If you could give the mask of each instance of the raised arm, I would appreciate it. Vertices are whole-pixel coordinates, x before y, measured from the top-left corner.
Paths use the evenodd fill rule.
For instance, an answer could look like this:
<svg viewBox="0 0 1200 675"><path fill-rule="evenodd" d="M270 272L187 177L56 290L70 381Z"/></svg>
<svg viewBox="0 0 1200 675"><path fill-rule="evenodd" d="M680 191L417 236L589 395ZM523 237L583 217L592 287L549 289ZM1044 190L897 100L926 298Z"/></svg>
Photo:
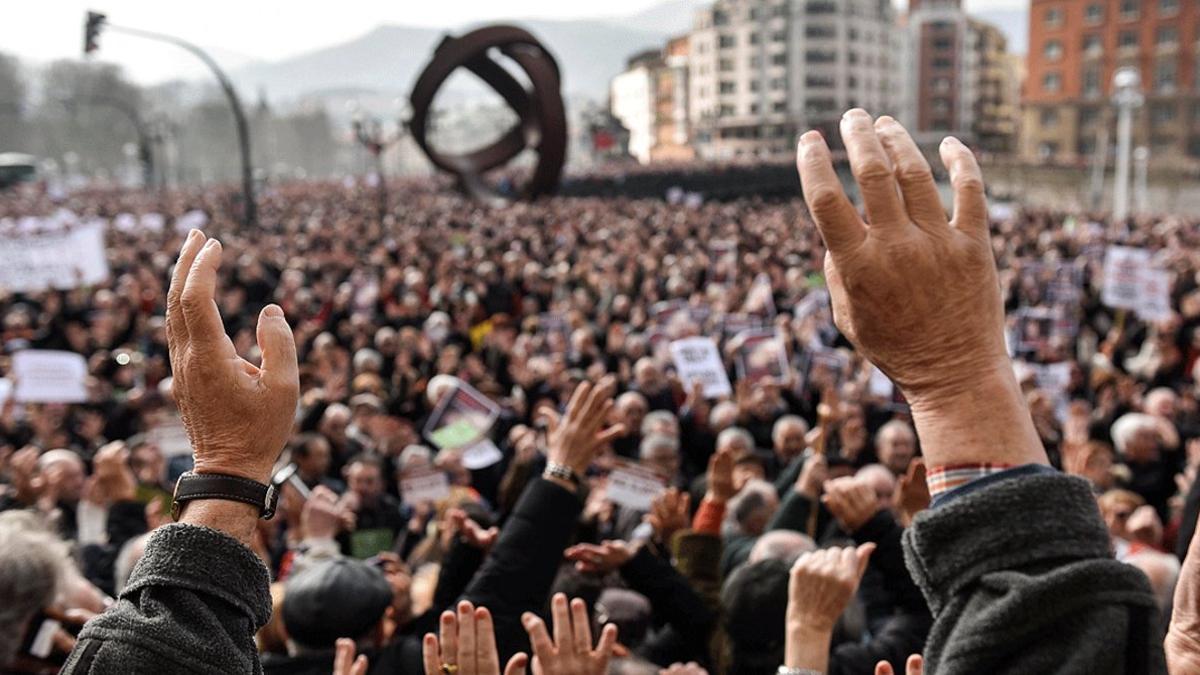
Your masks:
<svg viewBox="0 0 1200 675"><path fill-rule="evenodd" d="M260 508L236 502L200 499L186 503L177 523L162 527L150 537L144 554L115 607L87 623L63 671L67 674L184 671L261 672L253 635L271 614L267 570L249 547ZM279 307L270 304L260 314L257 333L263 363L258 367L238 357L225 331L214 299L221 256L220 243L192 230L183 248L172 277L167 304L167 329L175 395L195 455L195 473L224 474L264 483L290 432L298 395L297 357L291 331Z"/></svg>

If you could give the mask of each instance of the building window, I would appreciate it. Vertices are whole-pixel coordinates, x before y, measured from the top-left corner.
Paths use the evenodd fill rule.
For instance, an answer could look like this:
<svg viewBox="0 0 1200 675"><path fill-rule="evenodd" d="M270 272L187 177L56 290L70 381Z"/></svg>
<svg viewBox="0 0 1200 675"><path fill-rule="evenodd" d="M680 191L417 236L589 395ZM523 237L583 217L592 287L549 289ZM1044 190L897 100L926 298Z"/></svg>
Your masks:
<svg viewBox="0 0 1200 675"><path fill-rule="evenodd" d="M719 48L729 48L734 47L736 43L735 36L731 35L720 35L718 42Z"/></svg>
<svg viewBox="0 0 1200 675"><path fill-rule="evenodd" d="M933 79L933 89L937 92L946 92L950 90L952 85L951 79L946 77L938 77Z"/></svg>
<svg viewBox="0 0 1200 675"><path fill-rule="evenodd" d="M1039 123L1042 128L1052 128L1057 126L1059 121L1058 109L1048 108L1041 111L1039 117Z"/></svg>
<svg viewBox="0 0 1200 675"><path fill-rule="evenodd" d="M1061 59L1063 55L1063 46L1060 40L1049 40L1044 44L1043 52L1045 59L1049 61L1057 61Z"/></svg>
<svg viewBox="0 0 1200 675"><path fill-rule="evenodd" d="M1161 93L1171 93L1175 90L1177 78L1177 69L1175 60L1163 60L1156 63L1155 70L1155 90Z"/></svg>
<svg viewBox="0 0 1200 675"><path fill-rule="evenodd" d="M785 42L787 38L787 34L786 31L777 31L772 33L771 38L772 42Z"/></svg>
<svg viewBox="0 0 1200 675"><path fill-rule="evenodd" d="M836 27L832 25L816 24L811 24L805 27L805 34L807 38L835 38L837 33Z"/></svg>
<svg viewBox="0 0 1200 675"><path fill-rule="evenodd" d="M783 113L787 111L787 105L786 101L779 101L772 104L772 112L779 113Z"/></svg>
<svg viewBox="0 0 1200 675"><path fill-rule="evenodd" d="M1173 104L1164 103L1152 106L1151 111L1151 115L1152 119L1155 124L1167 124L1173 122L1176 117L1176 110Z"/></svg>
<svg viewBox="0 0 1200 675"><path fill-rule="evenodd" d="M751 80L749 83L749 92L755 93L759 92L760 88L760 82L757 80Z"/></svg>
<svg viewBox="0 0 1200 675"><path fill-rule="evenodd" d="M1178 13L1179 9L1179 0L1159 0L1158 6L1159 14L1162 16L1169 16Z"/></svg>
<svg viewBox="0 0 1200 675"><path fill-rule="evenodd" d="M1047 9L1044 14L1044 23L1046 27L1055 28L1060 27L1063 23L1063 12L1061 8L1055 7Z"/></svg>
<svg viewBox="0 0 1200 675"><path fill-rule="evenodd" d="M1083 74L1083 94L1091 96L1095 96L1101 94L1101 80L1099 68L1093 67L1088 67Z"/></svg>
<svg viewBox="0 0 1200 675"><path fill-rule="evenodd" d="M818 14L833 14L837 13L837 2L819 1L809 1L806 6L806 13L811 15Z"/></svg>
<svg viewBox="0 0 1200 675"><path fill-rule="evenodd" d="M786 80L783 78L774 78L770 81L769 85L771 89L776 91L785 89L786 85Z"/></svg>
<svg viewBox="0 0 1200 675"><path fill-rule="evenodd" d="M1138 44L1138 37L1136 31L1129 30L1125 31L1120 31L1118 39L1118 47L1123 49L1128 48L1136 48Z"/></svg>
<svg viewBox="0 0 1200 675"><path fill-rule="evenodd" d="M1102 4L1098 3L1090 3L1085 10L1085 22L1091 25L1094 25L1102 23L1104 19L1104 8Z"/></svg>
<svg viewBox="0 0 1200 675"><path fill-rule="evenodd" d="M1164 25L1157 28L1156 33L1156 44L1160 46L1170 46L1178 44L1178 29L1174 26Z"/></svg>
<svg viewBox="0 0 1200 675"><path fill-rule="evenodd" d="M1080 125L1084 127L1094 125L1099 117L1099 109L1092 107L1083 108L1080 113Z"/></svg>
<svg viewBox="0 0 1200 675"><path fill-rule="evenodd" d="M1083 39L1082 48L1085 53L1097 53L1102 51L1102 37L1098 34L1086 34Z"/></svg>
<svg viewBox="0 0 1200 675"><path fill-rule="evenodd" d="M718 111L718 115L722 117L727 117L735 115L735 108L731 105L726 104L720 106Z"/></svg>
<svg viewBox="0 0 1200 675"><path fill-rule="evenodd" d="M837 52L829 50L807 50L805 59L807 63L832 63L837 61Z"/></svg>
<svg viewBox="0 0 1200 675"><path fill-rule="evenodd" d="M1048 73L1043 76L1042 87L1043 91L1047 93L1057 93L1061 91L1062 83L1061 75L1057 73Z"/></svg>
<svg viewBox="0 0 1200 675"><path fill-rule="evenodd" d="M749 105L749 114L754 115L758 114L759 110L759 106L756 102Z"/></svg>
<svg viewBox="0 0 1200 675"><path fill-rule="evenodd" d="M760 34L757 32L751 32L749 35L749 44L756 45L760 44Z"/></svg>
<svg viewBox="0 0 1200 675"><path fill-rule="evenodd" d="M734 63L733 59L725 58L721 58L718 63L718 68L720 72L730 72L734 70Z"/></svg>
<svg viewBox="0 0 1200 675"><path fill-rule="evenodd" d="M1120 4L1120 16L1122 21L1130 21L1138 19L1140 15L1140 11L1139 6L1143 0L1122 0Z"/></svg>
<svg viewBox="0 0 1200 675"><path fill-rule="evenodd" d="M779 53L772 55L771 60L772 65L786 65L787 61L787 53Z"/></svg>
<svg viewBox="0 0 1200 675"><path fill-rule="evenodd" d="M932 67L936 69L945 69L953 67L953 60L945 57L939 57L932 60Z"/></svg>
<svg viewBox="0 0 1200 675"><path fill-rule="evenodd" d="M949 114L951 109L950 102L945 99L939 98L933 100L932 105L933 114L940 116L944 116Z"/></svg>
<svg viewBox="0 0 1200 675"><path fill-rule="evenodd" d="M1038 154L1040 159L1047 160L1054 158L1059 153L1059 144L1056 142L1041 142L1038 147Z"/></svg>

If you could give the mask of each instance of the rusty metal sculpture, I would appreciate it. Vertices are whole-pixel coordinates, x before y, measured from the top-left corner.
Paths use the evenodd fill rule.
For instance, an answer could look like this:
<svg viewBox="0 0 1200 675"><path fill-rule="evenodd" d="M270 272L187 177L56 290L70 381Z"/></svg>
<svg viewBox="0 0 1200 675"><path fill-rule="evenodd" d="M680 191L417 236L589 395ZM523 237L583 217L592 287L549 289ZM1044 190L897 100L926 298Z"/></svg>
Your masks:
<svg viewBox="0 0 1200 675"><path fill-rule="evenodd" d="M414 85L410 100L413 112L408 126L414 140L436 167L457 177L462 188L469 194L484 201L503 202L512 198L531 199L553 192L558 186L566 154L567 130L558 64L548 50L530 33L517 27L501 25L481 28L459 37L447 36L437 48L432 58ZM492 145L462 154L443 154L431 146L427 138L430 107L438 90L458 67L465 67L494 89L517 115L519 121ZM509 162L527 148L537 152L537 163L528 181L512 194L502 194L485 180L484 174ZM503 66L488 55L493 48L516 63L528 76L531 86L528 90Z"/></svg>

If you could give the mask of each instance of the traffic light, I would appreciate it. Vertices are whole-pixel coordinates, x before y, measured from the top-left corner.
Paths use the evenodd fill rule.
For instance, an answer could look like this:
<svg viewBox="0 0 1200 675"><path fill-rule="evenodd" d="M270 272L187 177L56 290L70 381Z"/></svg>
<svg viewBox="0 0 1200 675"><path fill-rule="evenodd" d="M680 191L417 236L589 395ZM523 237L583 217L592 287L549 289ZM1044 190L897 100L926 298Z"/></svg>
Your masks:
<svg viewBox="0 0 1200 675"><path fill-rule="evenodd" d="M99 48L98 41L100 30L106 19L105 15L97 12L89 11L86 16L84 42L84 54L90 54Z"/></svg>

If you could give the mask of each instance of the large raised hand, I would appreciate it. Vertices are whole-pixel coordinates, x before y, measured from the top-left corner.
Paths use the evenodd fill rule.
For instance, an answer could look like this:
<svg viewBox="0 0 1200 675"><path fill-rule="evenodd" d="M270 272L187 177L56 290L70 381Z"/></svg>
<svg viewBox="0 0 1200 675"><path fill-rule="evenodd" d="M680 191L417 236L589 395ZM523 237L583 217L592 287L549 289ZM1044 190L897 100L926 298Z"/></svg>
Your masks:
<svg viewBox="0 0 1200 675"><path fill-rule="evenodd" d="M1046 463L1045 455L1022 401L1003 340L1003 310L997 273L989 241L987 212L982 175L973 153L955 138L947 138L940 146L941 158L949 172L955 195L954 217L947 219L929 166L914 141L899 123L886 116L874 121L864 110L848 111L841 121L841 133L854 175L860 187L867 218L863 220L842 189L827 145L819 133L810 131L801 137L798 150L798 167L805 199L829 251L824 264L836 323L858 349L902 388L911 405L930 466L959 462Z"/></svg>
<svg viewBox="0 0 1200 675"><path fill-rule="evenodd" d="M215 299L222 248L220 243L195 230L189 233L172 276L167 299L166 327L173 378L173 392L195 454L195 472L235 475L265 483L291 431L299 389L296 348L292 333L279 306L269 304L260 314L257 329L257 341L263 357L259 367L239 357L225 332Z"/></svg>
<svg viewBox="0 0 1200 675"><path fill-rule="evenodd" d="M553 618L553 640L548 632L542 619L531 613L527 613L522 620L530 639L534 654L532 671L536 675L601 675L606 672L617 638L617 627L613 624L604 625L598 644L593 648L590 622L584 601L577 599L572 600L569 605L565 595L560 593L554 596L551 603L551 610Z"/></svg>
<svg viewBox="0 0 1200 675"><path fill-rule="evenodd" d="M553 415L549 416L547 460L552 463L568 467L580 477L584 474L600 448L625 432L623 423L604 428L613 407L613 394L616 389L616 379L609 376L602 379L595 385L586 381L578 385L571 396L564 415L559 419Z"/></svg>
<svg viewBox="0 0 1200 675"><path fill-rule="evenodd" d="M469 602L463 601L457 604L456 612L446 611L440 616L440 635L428 634L424 636L422 647L425 675L500 675L500 661L491 614L485 607L476 607ZM504 669L504 675L517 675L524 673L528 658L525 653L517 653L508 662Z"/></svg>

